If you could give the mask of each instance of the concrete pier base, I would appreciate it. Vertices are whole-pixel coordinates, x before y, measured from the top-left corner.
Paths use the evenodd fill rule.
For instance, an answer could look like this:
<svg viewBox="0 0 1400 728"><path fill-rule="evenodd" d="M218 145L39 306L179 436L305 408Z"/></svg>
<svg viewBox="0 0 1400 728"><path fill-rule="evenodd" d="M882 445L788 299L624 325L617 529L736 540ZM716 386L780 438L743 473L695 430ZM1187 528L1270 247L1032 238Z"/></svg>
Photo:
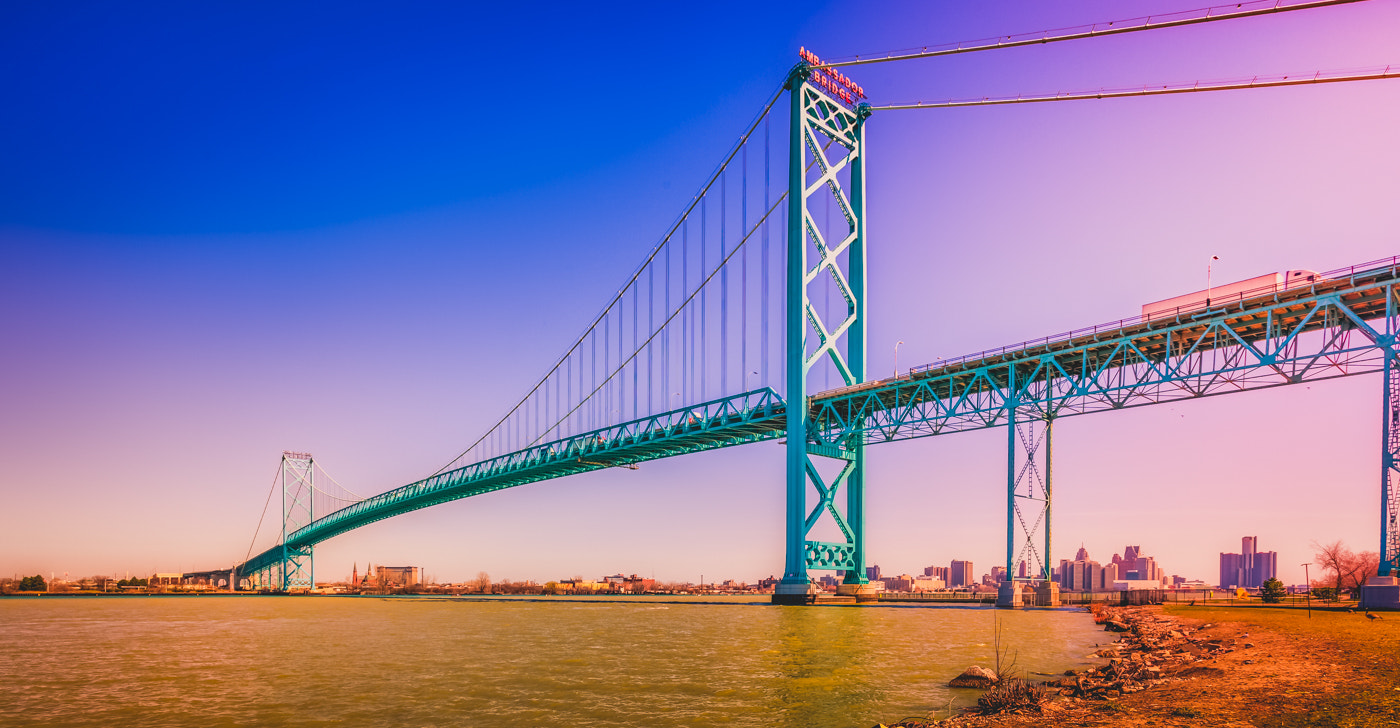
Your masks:
<svg viewBox="0 0 1400 728"><path fill-rule="evenodd" d="M1358 608L1367 610L1378 609L1400 609L1400 578L1393 576L1376 576L1370 578L1366 585L1362 586Z"/></svg>
<svg viewBox="0 0 1400 728"><path fill-rule="evenodd" d="M815 584L807 583L799 583L793 584L784 582L780 582L775 588L771 603L777 605L806 605L815 603L821 591Z"/></svg>
<svg viewBox="0 0 1400 728"><path fill-rule="evenodd" d="M870 584L856 584L844 583L838 586L837 595L854 597L857 602L873 602L877 600L877 591L874 585Z"/></svg>
<svg viewBox="0 0 1400 728"><path fill-rule="evenodd" d="M1024 597L1022 585L1010 580L1001 583L998 590L998 596L996 604L996 608L1003 608L1018 609L1024 607Z"/></svg>
<svg viewBox="0 0 1400 728"><path fill-rule="evenodd" d="M1059 585L1052 581L1045 581L1036 586L1035 591L1035 605L1042 607L1057 607L1061 606Z"/></svg>

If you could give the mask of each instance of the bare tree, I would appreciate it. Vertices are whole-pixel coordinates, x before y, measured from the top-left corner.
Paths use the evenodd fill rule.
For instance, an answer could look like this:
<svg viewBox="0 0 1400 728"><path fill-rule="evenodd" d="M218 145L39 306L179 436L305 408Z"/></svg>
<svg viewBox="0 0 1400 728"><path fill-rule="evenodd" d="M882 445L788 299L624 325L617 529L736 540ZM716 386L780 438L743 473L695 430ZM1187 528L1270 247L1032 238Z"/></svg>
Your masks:
<svg viewBox="0 0 1400 728"><path fill-rule="evenodd" d="M1339 540L1329 544L1322 544L1315 541L1311 544L1317 551L1314 558L1323 571L1318 581L1332 581L1336 590L1339 594L1343 587L1343 582L1349 566L1356 556Z"/></svg>
<svg viewBox="0 0 1400 728"><path fill-rule="evenodd" d="M1369 578L1377 573L1379 564L1379 557L1377 552L1360 552L1352 555L1345 565L1346 572L1343 581L1346 587L1351 590L1354 594L1358 594L1361 586L1365 585Z"/></svg>
<svg viewBox="0 0 1400 728"><path fill-rule="evenodd" d="M1338 594L1345 590L1357 591L1378 570L1379 558L1377 552L1366 552L1354 553L1340 541L1327 544L1313 543L1314 548L1319 550L1315 558L1324 571L1319 581L1332 582Z"/></svg>
<svg viewBox="0 0 1400 728"><path fill-rule="evenodd" d="M1005 644L1003 640L1004 625L1000 619L999 615L994 615L994 645L995 667L998 683L1019 676L1020 671L1017 666L1019 652L1011 650L1009 645Z"/></svg>
<svg viewBox="0 0 1400 728"><path fill-rule="evenodd" d="M487 572L480 571L473 582L473 585L477 591L484 594L490 591L492 584L490 576Z"/></svg>

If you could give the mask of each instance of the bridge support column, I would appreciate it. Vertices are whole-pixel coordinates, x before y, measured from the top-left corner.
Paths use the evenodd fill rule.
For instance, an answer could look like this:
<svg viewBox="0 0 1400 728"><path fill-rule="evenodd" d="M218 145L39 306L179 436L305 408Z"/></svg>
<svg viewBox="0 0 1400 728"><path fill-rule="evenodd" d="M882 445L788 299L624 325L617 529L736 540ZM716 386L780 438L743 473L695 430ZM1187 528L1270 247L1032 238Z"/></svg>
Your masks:
<svg viewBox="0 0 1400 728"><path fill-rule="evenodd" d="M1058 587L1052 581L1051 548L1051 528L1053 481L1053 418L1043 414L1019 413L1013 403L1008 408L1008 463L1006 580L999 591L998 607L1020 606L1021 584L1033 587L1036 606L1059 606Z"/></svg>
<svg viewBox="0 0 1400 728"><path fill-rule="evenodd" d="M1360 606L1367 609L1386 608L1400 608L1400 529L1400 371L1393 347L1395 339L1393 332L1387 331L1387 336L1379 344L1384 355L1382 393L1383 410L1382 423L1380 538L1378 575L1370 578L1367 584L1361 587ZM1387 329L1394 318L1394 295L1388 297Z"/></svg>
<svg viewBox="0 0 1400 728"><path fill-rule="evenodd" d="M865 282L864 123L870 112L865 105L850 110L809 83L811 69L804 62L795 68L788 81L790 104L786 354L787 360L786 539L784 576L775 589L774 604L805 604L814 602L820 591L807 574L811 568L844 571L842 593L862 598L871 594L864 571L864 449L857 435L828 441L821 436L829 429L811 420L808 405L808 376L816 365L830 367L847 386L865 381ZM824 230L809 213L809 201L824 196L845 220L847 226ZM820 312L809 298L809 286L821 283L823 292L838 294L846 306ZM811 530L822 521L833 522L843 537L842 542L808 540ZM839 472L823 474L817 463L840 463ZM838 491L846 488L846 513L836 508ZM809 511L806 496L814 490L818 501Z"/></svg>
<svg viewBox="0 0 1400 728"><path fill-rule="evenodd" d="M1400 365L1391 346L1382 346L1385 357L1383 368L1383 401L1381 471L1381 507L1379 576L1391 576L1400 575Z"/></svg>

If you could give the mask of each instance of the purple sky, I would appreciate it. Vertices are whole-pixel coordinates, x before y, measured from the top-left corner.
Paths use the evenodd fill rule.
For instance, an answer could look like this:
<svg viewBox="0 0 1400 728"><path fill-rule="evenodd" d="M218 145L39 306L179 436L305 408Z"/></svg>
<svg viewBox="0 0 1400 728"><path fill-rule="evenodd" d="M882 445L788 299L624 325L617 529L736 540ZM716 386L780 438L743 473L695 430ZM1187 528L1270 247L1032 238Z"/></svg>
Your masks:
<svg viewBox="0 0 1400 728"><path fill-rule="evenodd" d="M346 488L374 494L424 476L464 449L543 373L652 246L805 46L831 58L1197 7L1183 2L999 3L706 7L705 15L639 6L616 14L467 14L449 6L399 14L368 6L125 9L9 7L0 20L0 222L0 573L143 573L226 566L245 554L282 449L307 450ZM878 114L869 124L871 344L874 372L890 370L895 340L903 367L1137 314L1142 303L1204 288L1206 259L1218 254L1217 283L1293 268L1325 270L1400 253L1400 148L1394 141L1400 81L1092 102ZM1236 551L1243 534L1278 552L1282 579L1299 583L1314 539L1377 548L1381 381L1373 376L1071 419L1056 425L1055 561L1085 545L1096 560L1138 544L1170 573L1214 581L1218 551ZM535 484L415 512L338 537L318 547L318 577L341 577L356 562L423 565L437 579L590 577L623 570L679 580L762 577L782 573L783 449L772 442ZM1097 40L848 70L877 104L1348 69L1394 63L1400 6L1372 3ZM971 558L979 574L1004 559L1005 433L996 429L882 446L870 451L870 558L891 574Z"/></svg>

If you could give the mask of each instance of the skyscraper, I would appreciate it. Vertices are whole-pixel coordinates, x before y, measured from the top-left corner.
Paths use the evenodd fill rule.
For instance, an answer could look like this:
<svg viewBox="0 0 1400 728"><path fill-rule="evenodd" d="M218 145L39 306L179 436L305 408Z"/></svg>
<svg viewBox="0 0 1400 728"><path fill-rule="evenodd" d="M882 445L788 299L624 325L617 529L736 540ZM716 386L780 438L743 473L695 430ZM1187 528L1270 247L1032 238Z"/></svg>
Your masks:
<svg viewBox="0 0 1400 728"><path fill-rule="evenodd" d="M949 587L961 586L970 586L974 584L973 564L969 561L965 561L953 560L950 565L948 584Z"/></svg>
<svg viewBox="0 0 1400 728"><path fill-rule="evenodd" d="M1257 552L1257 536L1242 537L1242 553L1220 553L1220 574L1219 587L1224 588L1260 588L1263 582L1277 575L1277 552Z"/></svg>

